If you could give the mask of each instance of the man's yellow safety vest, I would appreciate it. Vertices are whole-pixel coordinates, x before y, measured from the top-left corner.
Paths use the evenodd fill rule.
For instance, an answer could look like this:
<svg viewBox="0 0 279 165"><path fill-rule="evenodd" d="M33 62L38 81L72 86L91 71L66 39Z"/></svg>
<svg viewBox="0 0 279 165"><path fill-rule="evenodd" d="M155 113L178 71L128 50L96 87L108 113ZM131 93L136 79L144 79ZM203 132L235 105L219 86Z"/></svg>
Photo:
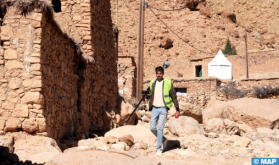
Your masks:
<svg viewBox="0 0 279 165"><path fill-rule="evenodd" d="M169 79L164 78L163 81L164 81L163 84L163 96L162 96L164 99L165 104L169 109L173 106L173 102L169 94L169 91L170 93L172 81ZM153 86L152 88L154 82L156 81L154 80L153 79L150 83L150 95L152 95L153 90Z"/></svg>

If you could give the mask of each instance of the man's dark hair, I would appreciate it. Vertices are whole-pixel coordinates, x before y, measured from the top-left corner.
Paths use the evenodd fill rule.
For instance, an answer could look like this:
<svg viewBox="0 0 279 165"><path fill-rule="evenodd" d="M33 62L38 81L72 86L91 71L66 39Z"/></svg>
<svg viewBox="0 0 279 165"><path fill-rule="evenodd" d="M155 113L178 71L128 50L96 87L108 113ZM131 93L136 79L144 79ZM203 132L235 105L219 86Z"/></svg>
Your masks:
<svg viewBox="0 0 279 165"><path fill-rule="evenodd" d="M155 68L155 72L160 71L163 73L164 73L164 68L160 66L159 66Z"/></svg>

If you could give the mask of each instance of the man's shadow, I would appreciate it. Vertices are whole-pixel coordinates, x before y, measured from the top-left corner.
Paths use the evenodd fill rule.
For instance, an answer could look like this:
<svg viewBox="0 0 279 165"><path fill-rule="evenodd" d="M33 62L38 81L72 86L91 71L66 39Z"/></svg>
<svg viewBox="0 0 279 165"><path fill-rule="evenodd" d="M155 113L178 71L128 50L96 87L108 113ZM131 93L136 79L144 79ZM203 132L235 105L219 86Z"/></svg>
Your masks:
<svg viewBox="0 0 279 165"><path fill-rule="evenodd" d="M0 164L3 165L1 164L10 165L14 165L14 164L19 165L43 165L41 164L34 163L34 164L31 162L33 161L27 160L25 162L21 161L19 161L19 157L15 154L11 153L9 153L9 149L8 147L0 146Z"/></svg>
<svg viewBox="0 0 279 165"><path fill-rule="evenodd" d="M176 140L168 140L167 143L167 149L166 147L165 152L176 149L180 149L181 148L180 145L180 141Z"/></svg>

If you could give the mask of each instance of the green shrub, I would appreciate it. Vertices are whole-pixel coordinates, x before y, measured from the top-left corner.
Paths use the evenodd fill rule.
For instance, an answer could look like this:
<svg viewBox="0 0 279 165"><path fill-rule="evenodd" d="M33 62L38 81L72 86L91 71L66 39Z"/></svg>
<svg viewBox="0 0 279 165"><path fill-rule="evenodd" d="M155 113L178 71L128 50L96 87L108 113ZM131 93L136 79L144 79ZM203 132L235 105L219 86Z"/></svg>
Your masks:
<svg viewBox="0 0 279 165"><path fill-rule="evenodd" d="M235 46L233 46L230 42L229 38L228 38L226 43L225 48L223 51L224 54L229 55L237 55L236 49Z"/></svg>

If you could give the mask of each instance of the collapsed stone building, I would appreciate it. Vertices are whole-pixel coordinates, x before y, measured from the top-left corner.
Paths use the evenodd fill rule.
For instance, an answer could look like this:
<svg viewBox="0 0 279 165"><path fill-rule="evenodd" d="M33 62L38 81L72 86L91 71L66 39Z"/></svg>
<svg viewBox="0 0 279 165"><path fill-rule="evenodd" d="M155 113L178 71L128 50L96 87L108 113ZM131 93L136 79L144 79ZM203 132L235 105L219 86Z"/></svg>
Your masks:
<svg viewBox="0 0 279 165"><path fill-rule="evenodd" d="M88 137L90 131L97 131L111 128L115 126L115 113L117 94L117 57L115 43L115 36L111 19L110 0L104 0L100 1L96 0L46 0L1 0L0 5L1 39L0 54L0 135L10 131L25 131L32 134L51 137L57 139L67 136L74 136L78 134L83 134Z"/></svg>

